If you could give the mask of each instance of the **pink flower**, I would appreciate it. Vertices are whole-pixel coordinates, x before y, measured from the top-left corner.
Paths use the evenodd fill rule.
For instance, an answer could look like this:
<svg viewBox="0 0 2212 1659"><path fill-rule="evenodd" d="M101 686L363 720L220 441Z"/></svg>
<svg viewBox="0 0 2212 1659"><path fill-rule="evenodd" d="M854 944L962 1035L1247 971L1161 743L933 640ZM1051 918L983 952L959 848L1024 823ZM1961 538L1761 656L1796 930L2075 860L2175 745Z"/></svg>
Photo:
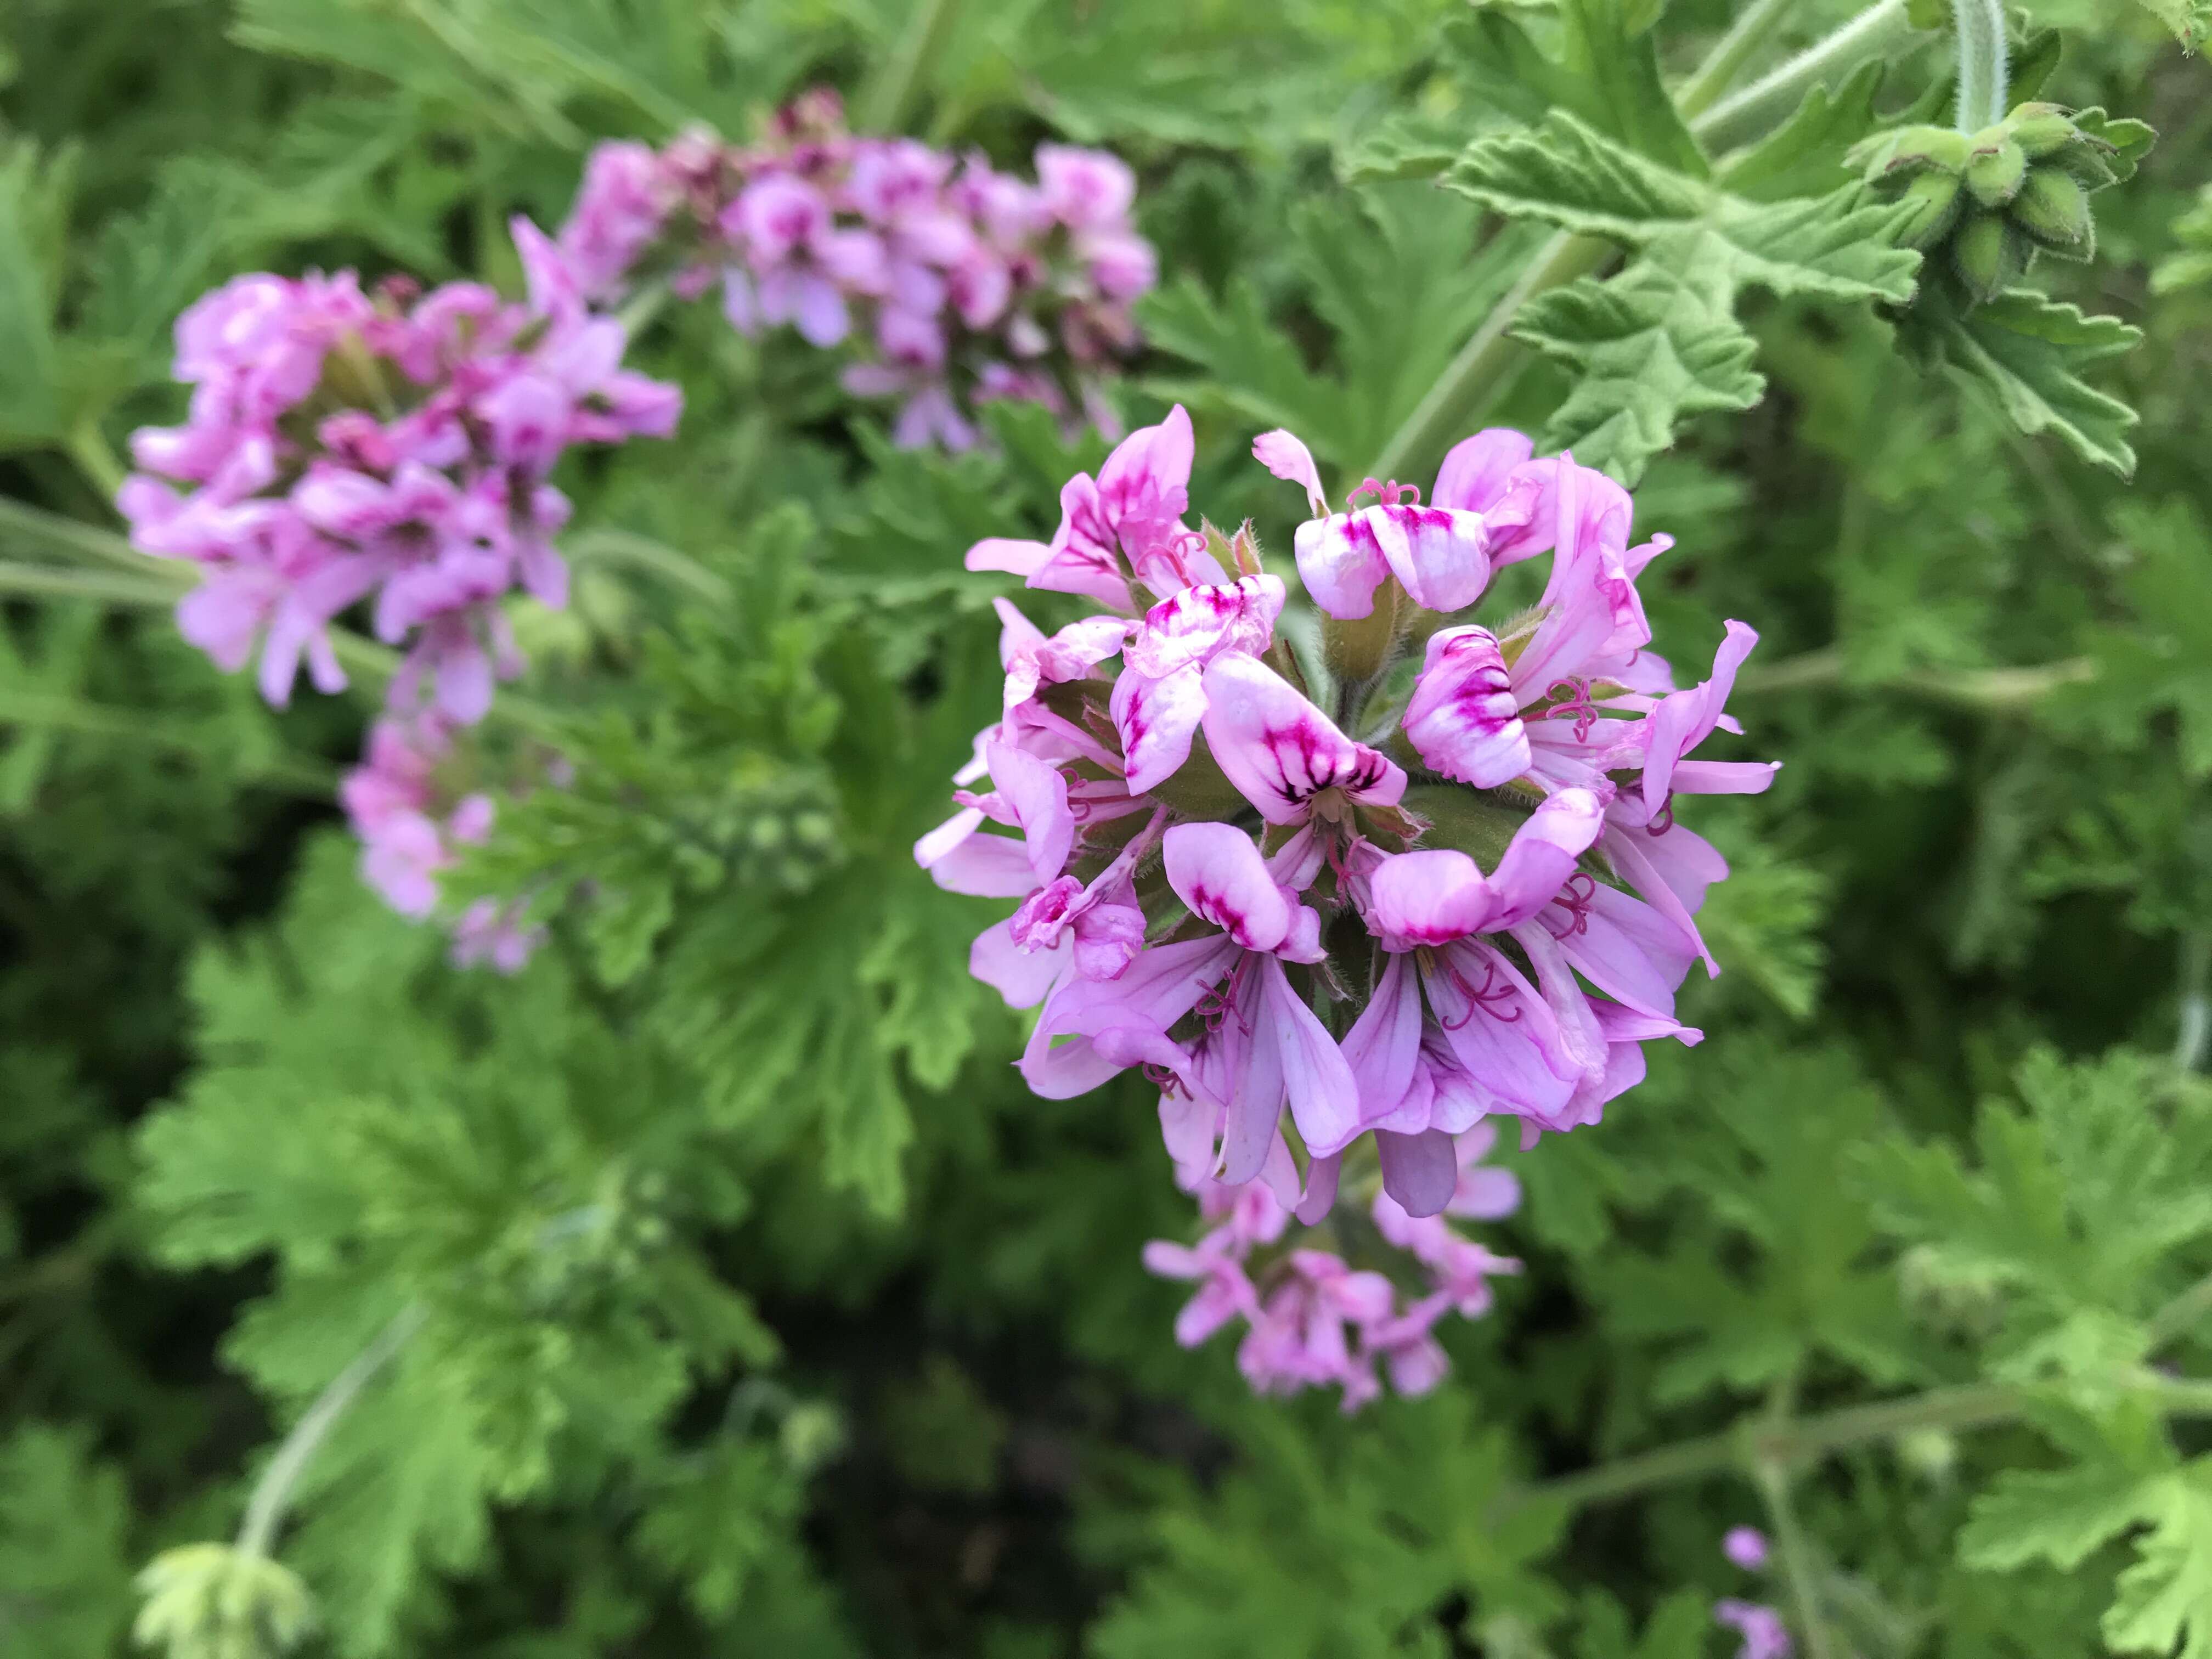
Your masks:
<svg viewBox="0 0 2212 1659"><path fill-rule="evenodd" d="M1443 486L1457 475L1440 474L1438 497L1431 506L1420 506L1414 488L1368 480L1352 494L1376 493L1376 505L1329 514L1312 456L1302 441L1280 429L1255 439L1253 453L1278 477L1303 485L1316 517L1299 526L1294 539L1297 565L1308 592L1326 613L1341 619L1358 619L1371 614L1376 590L1393 576L1415 604L1425 609L1450 613L1474 603L1487 585L1491 567L1486 550L1494 531L1481 510L1446 500Z"/></svg>
<svg viewBox="0 0 2212 1659"><path fill-rule="evenodd" d="M1346 548L1370 538L1378 562L1353 582L1336 552L1305 562L1309 587L1395 582L1429 617L1399 616L1428 645L1418 674L1392 675L1389 658L1317 705L1276 629L1288 596L1249 538L1187 530L1194 434L1180 407L1063 489L1061 522L1050 542L986 540L967 561L1107 608L1048 636L1003 602L1001 713L959 774L958 813L916 844L916 859L947 889L1018 901L1014 915L976 939L970 964L1014 1005L1040 1008L1019 1068L1038 1096L1067 1099L1135 1067L1158 1089L1162 1137L1184 1186L1255 1195L1255 1213L1317 1224L1347 1186L1368 1203L1376 1236L1426 1275L1425 1293L1407 1306L1361 1266L1236 1228L1152 1252L1156 1270L1200 1281L1185 1340L1245 1319L1238 1364L1262 1391L1337 1386L1349 1410L1382 1392L1431 1388L1446 1363L1434 1329L1446 1312L1480 1317L1518 1263L1462 1233L1458 1222L1501 1218L1522 1200L1514 1175L1482 1164L1500 1116L1521 1119L1522 1143L1600 1122L1606 1105L1644 1078L1643 1043L1701 1039L1674 1018L1675 990L1702 949L1692 916L1725 866L1671 814L1678 798L1762 787L1770 768L1693 757L1729 721L1722 706L1752 635L1732 624L1710 681L1683 691L1656 657L1635 581L1664 538L1632 547L1626 492L1565 459L1537 462L1516 434L1481 433L1454 449L1438 478L1440 526L1415 523L1393 501L1322 528ZM1435 605L1479 586L1492 556L1553 556L1541 603L1503 634L1474 624L1437 628ZM1319 491L1304 447L1279 433L1260 441L1260 459ZM1385 741L1426 768L1417 791ZM1413 679L1402 713L1384 700Z"/></svg>
<svg viewBox="0 0 2212 1659"><path fill-rule="evenodd" d="M1765 1536L1755 1528L1739 1526L1729 1529L1723 1537L1722 1552L1731 1563L1747 1571L1755 1571L1764 1569L1768 1559L1769 1547Z"/></svg>

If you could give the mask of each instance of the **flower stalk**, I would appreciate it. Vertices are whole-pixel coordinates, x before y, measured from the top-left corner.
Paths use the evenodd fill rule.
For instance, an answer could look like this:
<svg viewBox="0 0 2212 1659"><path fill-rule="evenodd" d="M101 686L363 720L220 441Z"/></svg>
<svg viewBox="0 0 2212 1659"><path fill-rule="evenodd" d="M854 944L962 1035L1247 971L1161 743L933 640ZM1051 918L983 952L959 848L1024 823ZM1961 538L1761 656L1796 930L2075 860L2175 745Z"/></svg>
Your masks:
<svg viewBox="0 0 2212 1659"><path fill-rule="evenodd" d="M418 1304L403 1310L322 1392L287 1437L254 1489L234 1547L240 1555L252 1558L266 1557L298 1480L325 1440L364 1388L397 1356L425 1322L426 1312Z"/></svg>
<svg viewBox="0 0 2212 1659"><path fill-rule="evenodd" d="M1958 51L1957 131L1970 135L1979 133L2004 119L2008 88L2008 53L2002 0L1953 0Z"/></svg>

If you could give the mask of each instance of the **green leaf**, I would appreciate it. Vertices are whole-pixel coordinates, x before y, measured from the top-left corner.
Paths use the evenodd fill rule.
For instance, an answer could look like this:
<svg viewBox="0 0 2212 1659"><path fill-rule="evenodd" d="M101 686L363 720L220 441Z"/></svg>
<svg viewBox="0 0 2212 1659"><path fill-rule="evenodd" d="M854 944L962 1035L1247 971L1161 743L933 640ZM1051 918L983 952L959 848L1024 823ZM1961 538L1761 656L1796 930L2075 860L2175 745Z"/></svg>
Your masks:
<svg viewBox="0 0 2212 1659"><path fill-rule="evenodd" d="M60 280L59 227L66 209L69 167L65 158L43 162L34 146L21 142L0 155L0 451L50 442L64 434L64 415L54 318Z"/></svg>
<svg viewBox="0 0 2212 1659"><path fill-rule="evenodd" d="M2188 1249L2212 1233L2212 1100L2156 1062L2122 1051L2099 1063L2069 1067L2046 1052L2032 1056L2017 1075L2024 1112L1992 1101L1983 1108L1975 1132L1979 1166L1970 1168L1948 1144L1878 1143L1864 1155L1873 1199L1886 1226L1918 1246L1929 1273L1957 1284L1990 1286L2003 1298L2006 1321L2002 1347L2016 1373L2055 1373L2100 1388L2141 1358L2148 1341L2143 1322L2190 1278ZM2146 1107L2161 1097L2173 1103L2164 1119Z"/></svg>
<svg viewBox="0 0 2212 1659"><path fill-rule="evenodd" d="M1573 373L1573 388L1547 425L1543 443L1632 485L1652 457L1672 446L1680 423L1700 413L1752 408L1764 393L1765 379L1752 368L1757 343L1699 280L1694 261L1687 271L1671 268L1655 258L1638 261L1610 282L1587 278L1532 300L1518 314L1513 333Z"/></svg>
<svg viewBox="0 0 2212 1659"><path fill-rule="evenodd" d="M1962 318L1949 314L1933 323L1932 350L1966 380L1987 389L2012 422L2027 434L2051 433L2082 459L2126 477L2133 474L2136 456L2129 435L2140 418L2128 404L2087 383L2081 373L2094 365L2131 349L2142 338L2140 331L2114 318L2086 315L2074 304L2057 302L2027 290L2015 290L1977 307Z"/></svg>
<svg viewBox="0 0 2212 1659"><path fill-rule="evenodd" d="M131 1511L122 1478L115 1469L93 1459L88 1433L25 1422L0 1442L0 1630L7 1632L9 1648L46 1659L106 1659L114 1652L129 1607L131 1572L125 1553Z"/></svg>
<svg viewBox="0 0 2212 1659"><path fill-rule="evenodd" d="M1887 65L1873 62L1861 66L1834 88L1820 82L1811 88L1790 118L1726 167L1722 181L1731 192L1751 201L1770 202L1802 195L1826 195L1835 189L1845 173L1844 154L1883 123L1875 106L1887 75Z"/></svg>
<svg viewBox="0 0 2212 1659"><path fill-rule="evenodd" d="M1716 294L1754 285L1783 295L1806 295L1840 300L1881 299L1899 304L1911 296L1918 255L1890 245L1900 211L1895 207L1863 203L1854 186L1819 198L1762 204L1743 201L1700 181L1661 167L1621 148L1570 114L1553 112L1540 127L1483 139L1471 144L1446 179L1449 185L1499 213L1541 220L1565 229L1646 248L1665 239L1667 262L1712 284Z"/></svg>
<svg viewBox="0 0 2212 1659"><path fill-rule="evenodd" d="M2117 1598L2100 1625L2106 1640L2117 1652L2168 1656L2172 1659L2212 1659L2212 1466L2202 1461L2146 1488L2143 1516L2151 1528L2137 1543L2139 1559L2119 1576Z"/></svg>
<svg viewBox="0 0 2212 1659"><path fill-rule="evenodd" d="M2007 1469L1973 1499L1968 1520L1959 1536L1960 1559L1969 1567L1985 1571L2012 1571L2039 1560L2070 1573L2106 1542L2136 1524L2154 1505L2141 1471L2101 1462L2049 1472Z"/></svg>

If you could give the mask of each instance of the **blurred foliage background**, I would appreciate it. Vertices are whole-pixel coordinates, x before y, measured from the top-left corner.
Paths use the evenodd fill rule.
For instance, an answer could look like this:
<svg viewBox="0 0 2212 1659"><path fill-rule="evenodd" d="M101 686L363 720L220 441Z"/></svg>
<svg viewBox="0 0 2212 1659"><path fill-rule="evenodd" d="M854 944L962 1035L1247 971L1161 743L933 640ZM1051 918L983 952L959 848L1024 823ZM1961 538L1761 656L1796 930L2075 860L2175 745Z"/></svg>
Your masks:
<svg viewBox="0 0 2212 1659"><path fill-rule="evenodd" d="M1685 1437L1991 1376L2043 1391L2028 1422L1929 1421L1793 1467L1794 1510L1838 1656L2212 1651L2212 1502L2185 1420L2169 1433L2107 1383L2116 1362L2202 1365L2209 1344L2173 1297L2211 1265L2202 1067L2212 957L2212 149L2208 82L2151 13L2039 3L2033 24L2073 25L2045 95L2149 121L2162 137L2136 179L2099 198L2100 258L2037 277L2145 337L2085 372L2142 414L2131 481L2012 424L1981 383L1923 369L1873 311L1748 296L1765 401L1692 422L1642 480L1638 524L1680 540L1650 599L1661 644L1694 663L1735 616L1765 636L1735 705L1780 783L1698 820L1737 865L1707 914L1726 975L1689 1000L1705 1046L1665 1057L1602 1125L1516 1159L1528 1201L1492 1242L1527 1260L1435 1396L1340 1420L1325 1402L1253 1401L1224 1351L1171 1345L1178 1288L1143 1275L1140 1244L1188 1228L1138 1080L1065 1104L1029 1098L1007 1066L1018 1027L963 966L988 908L930 889L907 854L996 699L993 582L959 568L975 537L1048 531L1060 479L1103 450L1003 410L988 454L895 453L812 362L672 308L635 355L688 394L681 436L575 466L574 607L523 617L534 697L567 710L576 795L513 814L469 878L565 898L553 945L514 981L463 973L360 884L329 793L373 704L311 698L276 714L180 642L163 610L42 594L76 525L112 532L106 455L134 424L174 417L168 326L197 293L248 268L515 279L507 215L558 222L595 138L747 124L810 83L864 89L916 24L897 0L0 0L0 1651L64 1659L123 1650L137 1568L165 1548L228 1534L283 1429L396 1319L412 1339L314 1462L281 1554L319 1607L320 1650L350 1656L1559 1654L1667 1659L1725 1650L1708 1603L1743 1589L1715 1545L1767 1502L1723 1456L1679 1486L1525 1491ZM1471 19L1507 17L1543 40L1588 14L1686 75L1730 21L1723 0L1468 5L1464 0L979 0L923 9L941 27L906 127L1013 163L1056 134L1126 155L1164 273L1124 404L1135 419L1187 400L1201 438L1196 502L1286 549L1295 501L1246 459L1253 431L1287 422L1354 475L1406 419L1541 239L1421 181L1346 181L1380 133L1532 118L1498 103ZM1559 365L1515 348L1452 417L1540 428L1571 387ZM1906 55L1878 100L1897 111L1948 72L1941 42ZM1849 15L1806 0L1754 70ZM709 579L681 586L623 556L678 548ZM2006 1529L2005 1501L2072 1530Z"/></svg>

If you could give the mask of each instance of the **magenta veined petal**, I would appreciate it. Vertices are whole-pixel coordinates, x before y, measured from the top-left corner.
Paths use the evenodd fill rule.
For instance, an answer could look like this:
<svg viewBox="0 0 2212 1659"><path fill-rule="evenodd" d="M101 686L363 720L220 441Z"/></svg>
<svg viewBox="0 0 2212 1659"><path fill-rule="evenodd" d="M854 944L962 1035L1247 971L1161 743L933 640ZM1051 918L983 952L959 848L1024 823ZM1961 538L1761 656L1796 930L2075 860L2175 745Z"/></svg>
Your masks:
<svg viewBox="0 0 2212 1659"><path fill-rule="evenodd" d="M1302 823L1310 814L1312 799L1326 789L1338 789L1353 801L1381 805L1395 805L1402 798L1407 781L1403 770L1380 752L1347 738L1324 714L1273 671L1248 656L1229 655L1216 659L1204 672L1207 707L1203 724L1212 756L1234 786L1271 823Z"/></svg>
<svg viewBox="0 0 2212 1659"><path fill-rule="evenodd" d="M1247 951L1273 951L1291 933L1294 902L1274 882L1260 852L1249 833L1224 823L1178 823L1165 832L1163 860L1171 886L1198 918L1222 929Z"/></svg>
<svg viewBox="0 0 2212 1659"><path fill-rule="evenodd" d="M1510 678L1496 637L1485 629L1469 626L1443 630L1429 639L1424 668L1401 723L1425 763L1446 777L1481 788L1496 787L1528 771L1531 758L1528 736L1521 720Z"/></svg>

